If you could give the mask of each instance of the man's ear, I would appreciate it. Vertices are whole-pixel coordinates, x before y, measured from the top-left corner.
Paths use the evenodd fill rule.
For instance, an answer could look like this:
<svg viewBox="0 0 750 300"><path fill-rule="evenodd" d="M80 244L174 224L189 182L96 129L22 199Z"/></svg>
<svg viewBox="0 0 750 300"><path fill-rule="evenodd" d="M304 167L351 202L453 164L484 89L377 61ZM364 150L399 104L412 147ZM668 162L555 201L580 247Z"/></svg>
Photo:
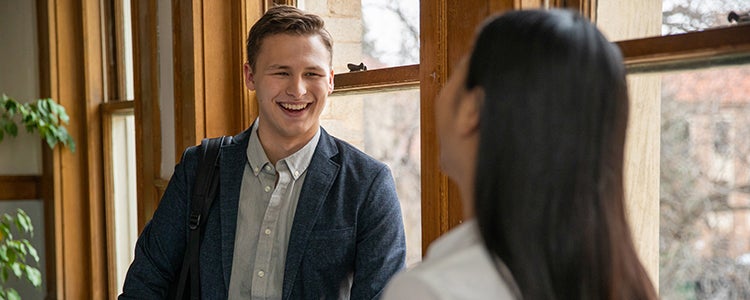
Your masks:
<svg viewBox="0 0 750 300"><path fill-rule="evenodd" d="M456 125L459 133L463 135L471 135L477 133L479 128L481 109L484 98L484 90L480 87L476 87L471 90L465 92L459 100L456 114Z"/></svg>
<svg viewBox="0 0 750 300"><path fill-rule="evenodd" d="M254 75L251 67L248 62L243 65L244 80L246 86L249 90L254 91L255 89Z"/></svg>

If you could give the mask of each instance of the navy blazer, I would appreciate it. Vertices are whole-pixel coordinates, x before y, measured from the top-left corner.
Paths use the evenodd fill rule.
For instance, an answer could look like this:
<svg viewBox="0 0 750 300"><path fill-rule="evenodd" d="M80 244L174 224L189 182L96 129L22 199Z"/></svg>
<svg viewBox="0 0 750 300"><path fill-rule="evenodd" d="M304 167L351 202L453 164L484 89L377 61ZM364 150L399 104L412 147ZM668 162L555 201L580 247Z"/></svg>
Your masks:
<svg viewBox="0 0 750 300"><path fill-rule="evenodd" d="M321 136L307 171L291 229L286 260L282 295L284 299L371 299L378 298L390 277L405 267L405 239L401 213L391 172L386 165L373 159L345 142L331 136L321 128ZM185 151L152 218L139 236L135 249L135 257L128 271L120 299L164 299L176 285L189 233L188 218L193 183L200 153L200 146L193 146ZM219 195L212 205L206 223L204 236L200 248L201 299L227 299L234 247L239 197L244 168L247 163L246 150L251 130L247 130L234 137L233 143L222 147Z"/></svg>

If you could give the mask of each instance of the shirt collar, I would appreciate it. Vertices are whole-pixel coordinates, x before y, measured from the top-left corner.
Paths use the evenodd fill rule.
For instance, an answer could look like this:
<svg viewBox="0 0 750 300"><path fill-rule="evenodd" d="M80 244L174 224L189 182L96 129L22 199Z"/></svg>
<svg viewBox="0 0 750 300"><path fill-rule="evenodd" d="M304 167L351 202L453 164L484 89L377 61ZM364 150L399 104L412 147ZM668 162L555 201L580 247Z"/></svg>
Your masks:
<svg viewBox="0 0 750 300"><path fill-rule="evenodd" d="M291 175L296 181L306 171L312 159L312 157L317 147L318 142L320 138L320 130L319 127L316 133L310 141L298 151L287 157L278 161L285 163L289 169ZM251 169L256 177L266 165L272 166L267 157L258 137L258 119L256 119L252 127L247 149L247 156Z"/></svg>

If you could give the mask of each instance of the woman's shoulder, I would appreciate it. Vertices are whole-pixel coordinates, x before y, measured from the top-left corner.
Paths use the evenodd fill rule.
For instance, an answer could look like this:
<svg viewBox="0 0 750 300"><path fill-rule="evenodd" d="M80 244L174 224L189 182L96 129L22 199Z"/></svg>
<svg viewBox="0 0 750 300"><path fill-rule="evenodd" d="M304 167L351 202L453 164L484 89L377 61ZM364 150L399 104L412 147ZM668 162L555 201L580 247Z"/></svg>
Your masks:
<svg viewBox="0 0 750 300"><path fill-rule="evenodd" d="M412 269L396 276L388 286L384 299L415 299L514 299L508 286L499 274L489 255L481 244L472 244L444 255L426 260Z"/></svg>

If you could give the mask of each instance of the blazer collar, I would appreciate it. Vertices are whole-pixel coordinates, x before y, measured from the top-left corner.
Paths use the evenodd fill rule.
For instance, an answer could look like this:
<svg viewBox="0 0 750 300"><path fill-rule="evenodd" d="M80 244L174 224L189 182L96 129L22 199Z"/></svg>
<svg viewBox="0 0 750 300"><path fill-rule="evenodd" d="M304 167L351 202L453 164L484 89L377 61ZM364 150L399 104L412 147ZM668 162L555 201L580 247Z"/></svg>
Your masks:
<svg viewBox="0 0 750 300"><path fill-rule="evenodd" d="M323 204L328 197L328 194L341 166L331 159L339 153L333 138L321 127L321 136L309 167L300 195L296 210L288 244L282 295L282 299L289 299L294 284L299 271L300 264L307 247L310 234L319 216Z"/></svg>

